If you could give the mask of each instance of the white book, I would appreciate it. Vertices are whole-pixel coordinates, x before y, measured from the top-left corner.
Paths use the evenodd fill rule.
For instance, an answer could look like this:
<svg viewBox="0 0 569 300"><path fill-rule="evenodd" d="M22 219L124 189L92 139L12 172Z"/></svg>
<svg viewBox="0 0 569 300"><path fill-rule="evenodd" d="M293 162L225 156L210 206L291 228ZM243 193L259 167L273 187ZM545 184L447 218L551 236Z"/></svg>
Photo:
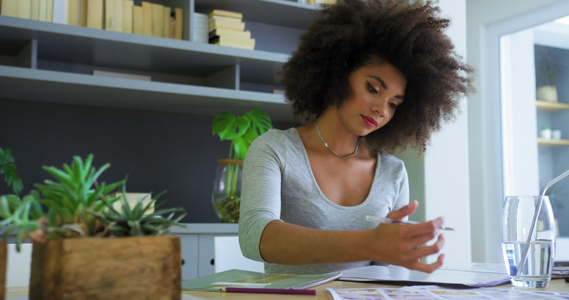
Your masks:
<svg viewBox="0 0 569 300"><path fill-rule="evenodd" d="M194 13L194 22L193 26L194 36L194 41L202 43L207 43L209 42L208 33L208 14Z"/></svg>
<svg viewBox="0 0 569 300"><path fill-rule="evenodd" d="M53 0L53 18L52 22L55 23L64 24L68 24L69 20L69 0Z"/></svg>

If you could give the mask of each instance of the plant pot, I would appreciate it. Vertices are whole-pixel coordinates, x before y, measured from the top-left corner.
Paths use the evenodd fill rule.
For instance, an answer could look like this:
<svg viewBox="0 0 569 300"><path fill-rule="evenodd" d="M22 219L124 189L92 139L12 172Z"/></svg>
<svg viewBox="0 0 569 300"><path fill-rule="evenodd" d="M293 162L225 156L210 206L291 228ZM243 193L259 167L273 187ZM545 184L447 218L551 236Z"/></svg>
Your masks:
<svg viewBox="0 0 569 300"><path fill-rule="evenodd" d="M147 236L143 237L107 238L80 238L49 240L45 243L34 243L33 247L29 299L67 299L71 300L80 299L181 299L181 265L180 242L179 237L159 236Z"/></svg>
<svg viewBox="0 0 569 300"><path fill-rule="evenodd" d="M222 222L229 223L237 223L239 219L241 184L243 160L221 159L216 162L218 162L212 195L212 204L216 213Z"/></svg>
<svg viewBox="0 0 569 300"><path fill-rule="evenodd" d="M538 100L548 101L553 102L558 102L558 96L556 87L552 85L547 85L545 86L541 86L537 88L536 95Z"/></svg>
<svg viewBox="0 0 569 300"><path fill-rule="evenodd" d="M7 244L5 241L1 241L0 244L0 300L5 300L6 284L7 261Z"/></svg>

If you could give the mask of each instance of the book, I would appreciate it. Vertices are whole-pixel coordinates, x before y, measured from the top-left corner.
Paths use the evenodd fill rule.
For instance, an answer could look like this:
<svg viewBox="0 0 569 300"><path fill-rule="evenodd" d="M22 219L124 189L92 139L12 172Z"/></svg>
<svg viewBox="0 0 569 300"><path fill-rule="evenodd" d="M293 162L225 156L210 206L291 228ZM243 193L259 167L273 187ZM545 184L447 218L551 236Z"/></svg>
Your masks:
<svg viewBox="0 0 569 300"><path fill-rule="evenodd" d="M39 20L39 7L40 5L39 0L31 0L30 3L30 19L35 20Z"/></svg>
<svg viewBox="0 0 569 300"><path fill-rule="evenodd" d="M152 36L157 37L163 37L164 31L163 25L164 25L163 19L164 13L164 5L160 4L152 3L152 19L151 23L152 27ZM145 22L147 22L146 19Z"/></svg>
<svg viewBox="0 0 569 300"><path fill-rule="evenodd" d="M375 265L364 267L345 270L339 280L347 281L370 282L376 282L407 285L422 284L443 285L459 287L488 287L500 285L510 282L510 278L505 269L503 264L498 264L474 263L464 266L458 266L452 267L444 266L430 274L393 265L383 266Z"/></svg>
<svg viewBox="0 0 569 300"><path fill-rule="evenodd" d="M92 28L99 29L103 29L104 11L104 4L103 0L87 0L87 27Z"/></svg>
<svg viewBox="0 0 569 300"><path fill-rule="evenodd" d="M6 16L17 17L18 15L18 0L2 0L1 10L1 14Z"/></svg>
<svg viewBox="0 0 569 300"><path fill-rule="evenodd" d="M148 203L152 201L151 193L129 193L125 193L125 194L129 208L133 209L137 204L139 202L143 202L143 207L147 205ZM117 201L113 202L113 208L121 213L122 207L123 202L122 199ZM110 197L122 197L123 192L113 193L109 194ZM153 203L145 214L153 213L155 208ZM113 73L112 71L108 73ZM119 72L115 74L120 74Z"/></svg>
<svg viewBox="0 0 569 300"><path fill-rule="evenodd" d="M115 31L122 32L123 30L123 5L122 0L105 0L105 30Z"/></svg>
<svg viewBox="0 0 569 300"><path fill-rule="evenodd" d="M153 23L152 14L152 3L146 1L142 1L141 3L143 15L142 14L143 29L142 33L143 35L152 36L153 29L152 28Z"/></svg>
<svg viewBox="0 0 569 300"><path fill-rule="evenodd" d="M53 18L52 22L54 23L63 24L68 24L69 20L69 0L53 0Z"/></svg>
<svg viewBox="0 0 569 300"><path fill-rule="evenodd" d="M133 17L132 15L133 20L133 24L132 33L142 35L143 33L144 22L143 21L143 10L142 6L133 5Z"/></svg>
<svg viewBox="0 0 569 300"><path fill-rule="evenodd" d="M39 0L38 7L38 20L41 21L47 21L47 0Z"/></svg>
<svg viewBox="0 0 569 300"><path fill-rule="evenodd" d="M193 38L195 42L206 43L208 43L208 18L206 14L196 13L194 15L194 22L192 27L191 28L193 32L194 36Z"/></svg>
<svg viewBox="0 0 569 300"><path fill-rule="evenodd" d="M288 274L266 273L248 271L233 269L226 271L217 273L192 279L182 280L182 290L215 291L220 291L224 288L234 287L247 288L272 289L305 289L326 283L335 280L341 276L342 272L337 272L325 274L308 275Z"/></svg>
<svg viewBox="0 0 569 300"><path fill-rule="evenodd" d="M236 30L241 31L245 30L245 23L241 21L229 21L221 19L209 19L208 22L208 30L210 31L215 29L222 28Z"/></svg>
<svg viewBox="0 0 569 300"><path fill-rule="evenodd" d="M87 23L87 0L79 0L79 26L86 27Z"/></svg>
<svg viewBox="0 0 569 300"><path fill-rule="evenodd" d="M212 44L223 46L239 48L245 49L254 50L255 44L255 39L245 39L237 38L230 36L217 36L209 40L209 43Z"/></svg>
<svg viewBox="0 0 569 300"><path fill-rule="evenodd" d="M181 40L183 39L183 21L184 23L183 9L181 8L175 8L174 11L174 20L175 22L173 38Z"/></svg>
<svg viewBox="0 0 569 300"><path fill-rule="evenodd" d="M238 19L242 19L243 17L242 13L231 11L217 9L213 9L208 15L208 17L217 16L222 16L234 18Z"/></svg>
<svg viewBox="0 0 569 300"><path fill-rule="evenodd" d="M46 17L46 22L52 22L53 20L53 0L46 0L46 13L45 11Z"/></svg>
<svg viewBox="0 0 569 300"><path fill-rule="evenodd" d="M134 1L132 0L124 0L123 5L123 32L128 33L133 33L133 13Z"/></svg>
<svg viewBox="0 0 569 300"><path fill-rule="evenodd" d="M69 0L69 8L68 21L68 25L78 26L79 25L80 7L80 1L78 0Z"/></svg>
<svg viewBox="0 0 569 300"><path fill-rule="evenodd" d="M217 28L212 31L209 32L209 39L211 39L217 36L230 36L243 39L250 39L251 37L251 32L249 31L239 31L220 28Z"/></svg>
<svg viewBox="0 0 569 300"><path fill-rule="evenodd" d="M175 31L176 23L175 18L172 14L169 19L169 27L170 27L169 31L170 33L169 38L174 39L175 37Z"/></svg>
<svg viewBox="0 0 569 300"><path fill-rule="evenodd" d="M21 18L30 19L31 15L31 0L18 0L17 13L17 17Z"/></svg>
<svg viewBox="0 0 569 300"><path fill-rule="evenodd" d="M170 17L172 13L172 8L168 6L164 6L163 13L163 19L162 17L163 25L163 30L162 37L169 38L170 38Z"/></svg>

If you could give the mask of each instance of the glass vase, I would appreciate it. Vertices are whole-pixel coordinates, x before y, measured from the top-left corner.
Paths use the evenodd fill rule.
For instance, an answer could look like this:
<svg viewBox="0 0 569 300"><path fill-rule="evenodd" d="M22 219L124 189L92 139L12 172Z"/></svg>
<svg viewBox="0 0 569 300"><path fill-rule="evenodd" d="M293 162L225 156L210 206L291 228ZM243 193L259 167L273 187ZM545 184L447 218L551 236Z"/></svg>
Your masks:
<svg viewBox="0 0 569 300"><path fill-rule="evenodd" d="M212 204L215 211L221 222L228 223L237 223L239 220L241 186L242 169L243 160L221 159L216 162L218 162L214 183L212 195Z"/></svg>

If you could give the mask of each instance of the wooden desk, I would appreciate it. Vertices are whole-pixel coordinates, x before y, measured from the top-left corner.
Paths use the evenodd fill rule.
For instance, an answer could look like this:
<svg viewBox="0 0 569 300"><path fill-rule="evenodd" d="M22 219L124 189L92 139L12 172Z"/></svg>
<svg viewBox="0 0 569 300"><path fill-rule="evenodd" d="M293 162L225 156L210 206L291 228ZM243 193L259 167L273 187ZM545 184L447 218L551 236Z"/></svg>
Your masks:
<svg viewBox="0 0 569 300"><path fill-rule="evenodd" d="M384 288L393 287L397 288L402 287L397 285L390 285L339 281L335 281L313 288L318 291L316 296L306 295L287 295L265 294L251 294L211 292L184 291L182 300L205 300L203 299L214 300L221 299L232 300L271 299L279 300L294 299L329 300L333 299L331 294L325 289L330 288L370 288L377 287ZM569 284L562 279L553 279L548 288L542 289L533 289L530 291L546 291L569 292ZM13 287L7 289L6 300L22 300L27 299L27 287ZM496 288L513 289L510 284L495 287Z"/></svg>

